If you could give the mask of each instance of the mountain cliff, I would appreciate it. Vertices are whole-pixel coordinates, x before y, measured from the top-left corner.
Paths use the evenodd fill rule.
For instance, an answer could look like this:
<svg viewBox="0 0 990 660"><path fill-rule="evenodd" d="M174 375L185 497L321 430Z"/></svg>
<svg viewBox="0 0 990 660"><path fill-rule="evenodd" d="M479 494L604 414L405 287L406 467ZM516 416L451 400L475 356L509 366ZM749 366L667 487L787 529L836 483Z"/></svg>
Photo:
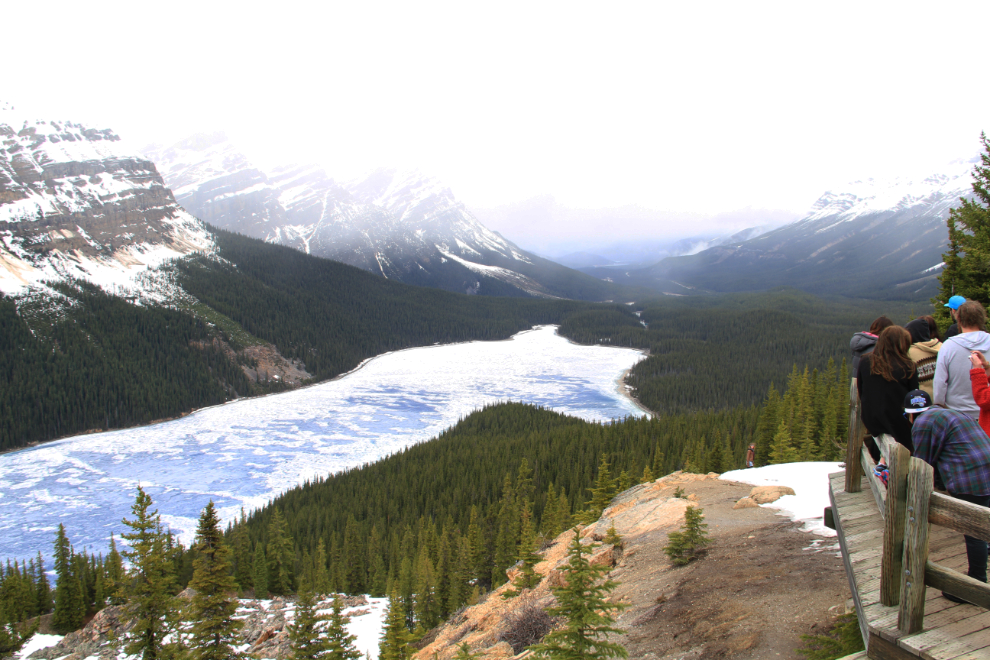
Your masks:
<svg viewBox="0 0 990 660"><path fill-rule="evenodd" d="M316 166L291 166L264 172L242 155L223 134L194 136L170 147L148 147L143 153L157 163L180 204L204 220L219 227L346 263L394 280L469 294L557 297L597 300L615 299L618 287L525 252L478 222L440 181L414 171L378 170L358 180L338 183Z"/></svg>
<svg viewBox="0 0 990 660"><path fill-rule="evenodd" d="M664 289L676 282L691 288L723 292L770 289L779 286L794 286L813 293L914 300L923 300L935 295L947 238L945 219L961 197L971 195L971 164L960 164L955 170L921 179L865 180L822 195L804 218L752 239L716 246L692 255L665 259L651 268L629 272L614 281Z"/></svg>
<svg viewBox="0 0 990 660"><path fill-rule="evenodd" d="M106 287L131 288L142 273L171 259L212 248L212 240L204 225L181 208L151 162L128 148L112 130L97 130L70 122L28 120L20 116L10 105L0 106L0 137L4 143L0 153L0 291L6 294L22 294L46 281L82 279Z"/></svg>

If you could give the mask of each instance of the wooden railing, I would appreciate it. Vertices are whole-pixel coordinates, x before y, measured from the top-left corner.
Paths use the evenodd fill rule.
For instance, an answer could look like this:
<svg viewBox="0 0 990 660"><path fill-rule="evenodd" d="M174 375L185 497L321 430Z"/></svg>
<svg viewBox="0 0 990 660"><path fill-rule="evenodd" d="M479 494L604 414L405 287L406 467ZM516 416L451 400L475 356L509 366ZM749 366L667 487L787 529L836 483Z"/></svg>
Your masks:
<svg viewBox="0 0 990 660"><path fill-rule="evenodd" d="M905 635L921 631L923 627L926 586L946 591L974 604L990 610L990 586L960 573L929 561L928 544L930 525L938 525L990 542L990 510L934 491L934 470L929 464L911 456L908 450L886 434L876 440L890 474L887 487L873 473L875 464L863 442L864 434L855 379L851 388L850 420L846 460L845 486L846 492L861 492L864 477L868 482L884 520L880 596L882 605L899 607L898 628Z"/></svg>

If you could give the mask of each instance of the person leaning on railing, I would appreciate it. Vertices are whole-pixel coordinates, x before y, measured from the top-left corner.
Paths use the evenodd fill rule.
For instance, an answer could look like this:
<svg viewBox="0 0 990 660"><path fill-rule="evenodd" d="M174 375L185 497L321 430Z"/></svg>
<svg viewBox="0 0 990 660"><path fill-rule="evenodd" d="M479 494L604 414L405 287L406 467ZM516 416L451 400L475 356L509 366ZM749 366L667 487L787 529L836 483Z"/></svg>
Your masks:
<svg viewBox="0 0 990 660"><path fill-rule="evenodd" d="M857 386L861 402L863 424L874 438L887 433L900 443L912 451L911 427L904 417L902 404L905 396L911 390L918 389L919 385L914 363L907 355L911 345L911 337L908 331L899 326L891 326L884 329L880 334L873 352L863 356L859 364L857 376ZM880 453L873 438L867 438L866 444L874 460L880 461Z"/></svg>
<svg viewBox="0 0 990 660"><path fill-rule="evenodd" d="M972 417L958 411L936 407L927 393L919 389L908 393L903 403L905 416L912 425L913 455L933 466L940 476L948 493L955 498L985 507L990 507L990 438ZM981 539L965 535L969 577L987 583L988 543ZM966 602L958 597L943 591L943 596L953 602Z"/></svg>
<svg viewBox="0 0 990 660"><path fill-rule="evenodd" d="M975 422L979 416L979 407L974 400L970 372L971 368L970 355L974 350L984 354L990 351L990 335L985 331L987 318L986 311L978 301L970 301L961 305L956 312L961 333L946 340L939 351L936 363L932 398L934 403L969 415Z"/></svg>

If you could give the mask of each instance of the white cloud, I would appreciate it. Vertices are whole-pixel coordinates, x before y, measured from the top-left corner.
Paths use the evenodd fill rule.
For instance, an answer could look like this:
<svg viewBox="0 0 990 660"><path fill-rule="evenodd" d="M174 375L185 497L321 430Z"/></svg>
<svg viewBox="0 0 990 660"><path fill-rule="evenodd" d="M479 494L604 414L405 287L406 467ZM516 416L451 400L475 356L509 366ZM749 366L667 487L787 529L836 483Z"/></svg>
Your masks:
<svg viewBox="0 0 990 660"><path fill-rule="evenodd" d="M549 193L569 208L604 208L633 205L656 210L713 214L746 207L804 211L824 189L852 179L929 168L976 152L988 105L986 86L978 84L988 3L623 3L297 3L208 3L179 1L163 5L116 2L20 4L5 8L5 49L18 59L5 69L3 95L38 112L110 127L137 141L166 141L204 130L225 130L258 161L321 160L331 174L345 178L380 164L415 165L444 179L467 204L489 208Z"/></svg>

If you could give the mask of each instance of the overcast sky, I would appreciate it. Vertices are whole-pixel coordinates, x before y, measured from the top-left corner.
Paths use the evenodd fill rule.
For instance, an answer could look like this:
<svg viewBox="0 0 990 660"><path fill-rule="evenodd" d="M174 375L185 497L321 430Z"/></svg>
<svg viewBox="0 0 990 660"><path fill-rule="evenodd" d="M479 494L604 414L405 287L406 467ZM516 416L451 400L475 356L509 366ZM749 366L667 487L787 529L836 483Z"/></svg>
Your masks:
<svg viewBox="0 0 990 660"><path fill-rule="evenodd" d="M823 191L857 178L937 171L949 160L975 156L990 107L990 87L983 80L990 2L649 2L643 3L421 2L99 2L6 3L3 11L5 64L0 82L0 98L49 118L71 119L114 130L135 143L171 142L196 132L223 130L259 163L321 161L331 176L346 179L377 166L415 166L446 181L469 208L492 209L547 195L565 209L641 208L663 217L738 217L739 210L803 213ZM684 233L676 221L662 231Z"/></svg>

